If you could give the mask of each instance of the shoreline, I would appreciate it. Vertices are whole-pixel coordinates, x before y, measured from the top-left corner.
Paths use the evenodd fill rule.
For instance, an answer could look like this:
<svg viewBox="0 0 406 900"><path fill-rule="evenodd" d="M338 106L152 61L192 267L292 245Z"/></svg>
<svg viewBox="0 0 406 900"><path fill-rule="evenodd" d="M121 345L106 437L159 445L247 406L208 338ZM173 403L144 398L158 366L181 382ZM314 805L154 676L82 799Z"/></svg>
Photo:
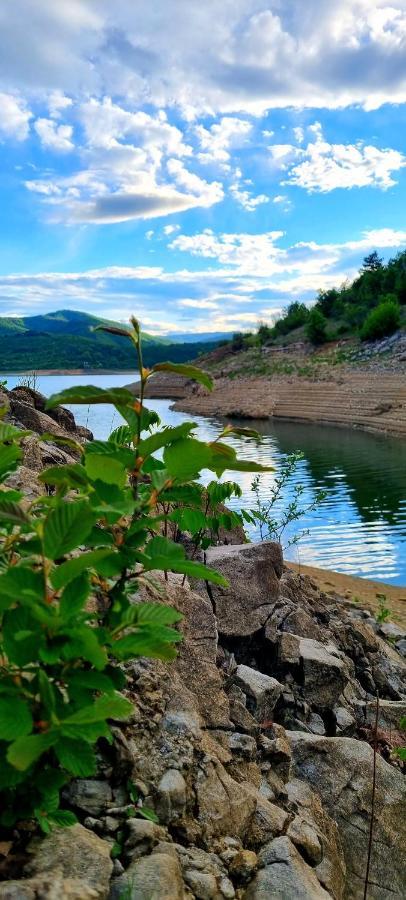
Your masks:
<svg viewBox="0 0 406 900"><path fill-rule="evenodd" d="M358 608L370 608L375 614L379 607L377 594L385 595L387 605L391 612L388 621L393 621L406 627L406 586L393 585L367 578L339 573L333 570L325 569L284 560L285 566L296 573L308 576L315 582L318 588L328 594L340 596Z"/></svg>

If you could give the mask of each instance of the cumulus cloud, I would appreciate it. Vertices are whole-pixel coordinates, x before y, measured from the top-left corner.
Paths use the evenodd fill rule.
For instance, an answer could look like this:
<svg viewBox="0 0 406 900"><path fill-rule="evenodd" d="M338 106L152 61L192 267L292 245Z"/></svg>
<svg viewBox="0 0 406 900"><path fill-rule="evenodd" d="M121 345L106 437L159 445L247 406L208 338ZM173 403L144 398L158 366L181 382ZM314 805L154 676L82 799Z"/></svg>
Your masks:
<svg viewBox="0 0 406 900"><path fill-rule="evenodd" d="M19 141L23 141L28 137L29 131L29 123L32 115L25 102L21 97L12 94L0 92L0 138L11 138Z"/></svg>
<svg viewBox="0 0 406 900"><path fill-rule="evenodd" d="M254 212L257 207L265 203L269 202L269 197L264 194L255 195L252 191L248 190L247 187L252 185L252 179L243 179L241 170L237 168L234 173L233 180L230 186L230 193L234 200L248 212Z"/></svg>
<svg viewBox="0 0 406 900"><path fill-rule="evenodd" d="M196 126L195 131L200 143L201 151L198 155L199 160L204 163L218 162L222 164L227 163L230 158L230 152L231 148L239 147L245 144L252 129L252 124L247 121L232 117L224 117L217 123L215 123L208 128L201 125Z"/></svg>
<svg viewBox="0 0 406 900"><path fill-rule="evenodd" d="M316 122L308 128L314 138L305 148L289 145L275 144L269 148L272 160L283 171L288 171L288 177L281 184L293 184L303 188L309 192L328 192L338 188L373 187L385 190L397 183L392 174L406 165L406 158L400 151L388 148L380 149L360 141L355 144L335 144L327 142L324 138L320 123Z"/></svg>
<svg viewBox="0 0 406 900"><path fill-rule="evenodd" d="M72 126L65 124L57 124L53 119L39 118L34 122L34 128L38 135L43 146L52 150L66 152L74 149L74 144L72 140L73 130Z"/></svg>
<svg viewBox="0 0 406 900"><path fill-rule="evenodd" d="M302 0L268 0L266 7L257 0L215 0L201 5L170 0L158 5L141 0L118 0L113 7L109 0L60 0L51 6L47 0L14 0L13 4L0 4L0 78L25 90L60 90L70 94L108 94L128 99L132 103L151 103L157 106L181 106L190 119L198 112L255 112L286 106L340 107L358 102L372 109L386 102L403 102L406 98L404 60L406 37L404 0L342 0L338 5L319 0L307 0L304 13Z"/></svg>

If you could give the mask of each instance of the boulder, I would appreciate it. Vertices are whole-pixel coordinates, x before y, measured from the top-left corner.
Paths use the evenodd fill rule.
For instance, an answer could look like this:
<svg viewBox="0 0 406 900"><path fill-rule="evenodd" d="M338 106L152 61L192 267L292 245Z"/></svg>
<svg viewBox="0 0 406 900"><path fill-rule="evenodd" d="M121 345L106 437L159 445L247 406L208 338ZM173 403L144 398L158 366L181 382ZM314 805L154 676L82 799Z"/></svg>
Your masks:
<svg viewBox="0 0 406 900"><path fill-rule="evenodd" d="M110 857L111 845L81 825L77 824L67 828L56 828L41 841L34 840L29 847L29 851L32 855L32 859L26 868L27 874L38 876L56 868L61 870L63 878L77 880L83 883L86 889L92 889L96 898L103 900L108 896L110 878L113 868L113 863ZM63 892L59 897L64 897Z"/></svg>
<svg viewBox="0 0 406 900"><path fill-rule="evenodd" d="M237 668L233 676L233 682L243 691L247 698L247 708L258 721L270 720L276 704L282 692L283 688L281 684L274 678L262 673L257 670L245 665L240 664Z"/></svg>
<svg viewBox="0 0 406 900"><path fill-rule="evenodd" d="M77 878L64 878L61 868L55 868L29 879L0 882L0 900L97 900L101 896L96 889L92 888L84 881Z"/></svg>
<svg viewBox="0 0 406 900"><path fill-rule="evenodd" d="M328 738L292 731L288 736L292 749L292 774L308 783L319 795L324 809L337 824L341 838L347 870L345 897L349 900L359 900L363 897L371 811L373 750L367 743L344 737ZM378 755L376 760L377 766L374 829L370 876L369 897L373 900L394 900L403 896L406 873L406 821L403 813L406 796L406 786L400 771L386 762Z"/></svg>
<svg viewBox="0 0 406 900"><path fill-rule="evenodd" d="M184 900L183 881L179 861L171 854L159 853L144 857L130 864L126 872L113 882L109 896L109 900L120 900L124 897L128 900Z"/></svg>
<svg viewBox="0 0 406 900"><path fill-rule="evenodd" d="M337 647L332 643L325 645L318 641L308 638L303 638L287 633L280 634L278 657L281 666L300 666L304 687L304 695L307 702L322 708L332 707L337 701L345 686L349 670L349 664Z"/></svg>
<svg viewBox="0 0 406 900"><path fill-rule="evenodd" d="M274 840L261 851L259 858L263 866L250 884L245 895L245 900L269 900L273 898L281 900L321 900L331 900L331 895L322 888L313 870L303 859L290 839L285 835Z"/></svg>
<svg viewBox="0 0 406 900"><path fill-rule="evenodd" d="M212 584L210 590L215 610L219 632L226 635L245 636L252 634L262 628L270 614L279 595L279 582L282 572L282 551L279 544L272 542L264 542L256 545L248 544L211 547L206 552L206 563L226 577L231 585L227 588Z"/></svg>
<svg viewBox="0 0 406 900"><path fill-rule="evenodd" d="M97 817L106 812L109 804L112 800L112 791L110 786L107 781L101 781L94 779L78 779L71 782L64 790L64 795L71 805L93 816Z"/></svg>
<svg viewBox="0 0 406 900"><path fill-rule="evenodd" d="M340 836L337 825L323 808L319 796L307 783L293 777L287 785L288 800L289 808L296 814L287 831L288 835L308 863L312 865L320 883L331 894L335 900L342 900L344 894L346 869Z"/></svg>
<svg viewBox="0 0 406 900"><path fill-rule="evenodd" d="M187 799L187 786L185 780L180 772L176 769L168 769L163 775L160 780L157 789L157 798L155 806L158 817L161 823L167 824L180 818L185 810Z"/></svg>
<svg viewBox="0 0 406 900"><path fill-rule="evenodd" d="M226 834L235 837L244 837L257 805L251 786L247 786L243 783L238 784L227 772L222 764L216 759L209 762L205 771L201 769L195 786L198 809L197 818L203 828L206 842L210 842L212 838Z"/></svg>

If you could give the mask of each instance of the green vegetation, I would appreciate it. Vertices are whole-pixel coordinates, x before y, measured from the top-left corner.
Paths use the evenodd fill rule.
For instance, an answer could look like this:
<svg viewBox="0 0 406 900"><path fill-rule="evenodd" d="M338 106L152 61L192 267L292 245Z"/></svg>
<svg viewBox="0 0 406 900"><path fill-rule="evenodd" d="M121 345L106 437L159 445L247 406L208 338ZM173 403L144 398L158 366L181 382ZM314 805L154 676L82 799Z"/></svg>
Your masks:
<svg viewBox="0 0 406 900"><path fill-rule="evenodd" d="M79 368L100 369L134 369L134 362L130 347L127 347L113 330L109 333L96 331L97 326L110 324L114 329L114 324L88 314L75 311L64 310L55 313L18 319L0 317L0 350L1 366L3 371L21 371L25 369L75 369ZM143 338L145 362L150 365L166 360L168 356L176 362L184 362L217 346L217 342L207 343L172 343L168 340L144 334Z"/></svg>
<svg viewBox="0 0 406 900"><path fill-rule="evenodd" d="M139 323L132 318L130 330L114 327L115 336L127 339L138 362L140 377L139 400L124 388L105 390L89 386L69 389L49 399L48 409L60 403L91 404L112 403L124 421L106 441L95 440L83 446L68 438L63 440L77 457L77 462L48 468L39 475L49 493L32 501L3 484L22 459L20 444L26 434L4 420L5 408L0 417L0 834L10 836L17 825L21 833L34 819L45 833L55 825L70 825L76 820L71 810L60 808L60 789L73 777L88 777L97 773L96 745L100 738L112 742L111 721L127 720L133 706L124 694L127 679L122 663L139 655L172 660L181 635L174 627L182 617L177 610L164 603L137 602L137 591L145 581L156 585L156 593L166 598L151 574L154 570L170 571L226 585L221 575L186 556L183 545L168 537L171 528L188 527L200 536L203 528L202 505L206 490L197 480L203 467L220 477L225 470L268 471L261 465L237 459L236 452L225 441L232 429L225 428L216 440L206 443L195 438L193 421L174 427L159 427L159 416L145 408L143 399L147 380L157 370L177 371L211 388L209 376L192 366L161 364L151 369L144 368ZM212 511L226 489L214 481L209 491ZM129 789L130 801L137 799ZM111 335L111 326L102 326Z"/></svg>
<svg viewBox="0 0 406 900"><path fill-rule="evenodd" d="M358 277L350 284L346 283L339 288L334 288L319 292L314 306L310 309L302 302L296 301L289 304L283 314L273 327L260 323L256 334L235 334L230 347L235 352L248 348L254 344L259 345L300 341L306 337L314 346L343 337L358 337L364 340L374 340L391 334L406 323L406 251L402 251L385 265L375 251L365 257Z"/></svg>
<svg viewBox="0 0 406 900"><path fill-rule="evenodd" d="M399 328L400 322L400 308L396 298L392 299L390 294L387 299L383 301L369 313L365 322L361 329L360 334L362 340L372 340L381 338L392 334Z"/></svg>

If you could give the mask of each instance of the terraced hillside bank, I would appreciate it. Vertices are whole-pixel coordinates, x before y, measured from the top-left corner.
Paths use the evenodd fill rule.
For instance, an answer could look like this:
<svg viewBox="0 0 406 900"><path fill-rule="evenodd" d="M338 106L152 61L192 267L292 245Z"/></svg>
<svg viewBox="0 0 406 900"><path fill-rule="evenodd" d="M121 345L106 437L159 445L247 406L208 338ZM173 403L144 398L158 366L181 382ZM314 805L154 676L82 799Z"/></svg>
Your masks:
<svg viewBox="0 0 406 900"><path fill-rule="evenodd" d="M295 376L254 377L218 378L211 394L178 376L159 375L149 383L149 397L168 397L176 400L175 408L192 414L225 416L254 419L265 419L270 418L337 425L364 429L373 432L406 436L406 374L401 373L340 371L328 378L318 381Z"/></svg>

